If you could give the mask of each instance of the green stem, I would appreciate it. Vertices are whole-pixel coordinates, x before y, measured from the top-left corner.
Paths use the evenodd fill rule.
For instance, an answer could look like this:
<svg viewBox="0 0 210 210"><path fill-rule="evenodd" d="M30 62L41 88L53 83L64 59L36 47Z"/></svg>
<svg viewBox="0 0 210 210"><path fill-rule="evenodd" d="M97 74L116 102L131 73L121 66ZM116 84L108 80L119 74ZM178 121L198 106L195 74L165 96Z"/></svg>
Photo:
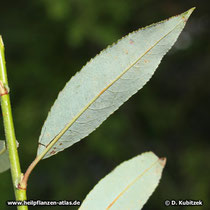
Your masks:
<svg viewBox="0 0 210 210"><path fill-rule="evenodd" d="M7 74L5 62L4 50L4 46L1 35L0 37L0 85L1 105L3 118L5 134L9 156L11 171L13 185L15 193L16 200L17 200L21 201L26 200L26 190L20 189L19 190L17 186L22 176L21 173L19 158L17 149L15 133L14 129L13 120L10 101L8 86ZM28 206L17 206L18 210L28 210Z"/></svg>

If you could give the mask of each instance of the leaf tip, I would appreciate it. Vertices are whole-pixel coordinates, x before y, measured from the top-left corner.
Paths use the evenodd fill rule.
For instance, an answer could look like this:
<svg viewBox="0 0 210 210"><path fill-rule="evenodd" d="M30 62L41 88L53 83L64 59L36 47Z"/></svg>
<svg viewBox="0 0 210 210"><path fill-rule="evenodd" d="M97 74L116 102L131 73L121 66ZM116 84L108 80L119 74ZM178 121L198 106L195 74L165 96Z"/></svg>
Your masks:
<svg viewBox="0 0 210 210"><path fill-rule="evenodd" d="M192 8L183 13L183 18L186 20L189 18L192 13L196 8L197 7L192 7Z"/></svg>
<svg viewBox="0 0 210 210"><path fill-rule="evenodd" d="M160 158L159 157L159 162L162 167L164 168L166 163L166 160L168 160L164 157Z"/></svg>

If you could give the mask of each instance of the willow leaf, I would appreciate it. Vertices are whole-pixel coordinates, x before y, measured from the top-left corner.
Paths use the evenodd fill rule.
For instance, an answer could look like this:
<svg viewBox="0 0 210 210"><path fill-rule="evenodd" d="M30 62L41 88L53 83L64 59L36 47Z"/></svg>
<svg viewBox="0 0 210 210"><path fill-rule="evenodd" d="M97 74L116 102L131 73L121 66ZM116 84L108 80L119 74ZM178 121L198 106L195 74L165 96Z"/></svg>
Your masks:
<svg viewBox="0 0 210 210"><path fill-rule="evenodd" d="M9 169L10 167L9 154L6 146L6 142L4 140L0 140L0 173L1 173ZM19 147L19 143L16 139L16 146Z"/></svg>
<svg viewBox="0 0 210 210"><path fill-rule="evenodd" d="M164 158L158 158L154 153L150 152L146 152L129 160L124 162L118 166L109 174L101 180L99 182L87 196L83 202L79 210L96 210L100 209L107 210L125 210L129 209L136 210L140 210L149 198L157 186L161 177L162 171L165 165L166 159Z"/></svg>
<svg viewBox="0 0 210 210"><path fill-rule="evenodd" d="M161 22L154 24L131 33L103 51L83 67L81 71L71 78L59 95L50 111L42 129L39 140L38 155L45 151L46 147L51 148L43 158L49 157L81 140L97 128L103 121L123 104L127 100L140 89L150 79L161 60L175 42L185 25L187 20L194 9L194 7L186 12Z"/></svg>
<svg viewBox="0 0 210 210"><path fill-rule="evenodd" d="M5 142L6 141L0 140L0 173L1 173L9 169L10 167L9 157Z"/></svg>

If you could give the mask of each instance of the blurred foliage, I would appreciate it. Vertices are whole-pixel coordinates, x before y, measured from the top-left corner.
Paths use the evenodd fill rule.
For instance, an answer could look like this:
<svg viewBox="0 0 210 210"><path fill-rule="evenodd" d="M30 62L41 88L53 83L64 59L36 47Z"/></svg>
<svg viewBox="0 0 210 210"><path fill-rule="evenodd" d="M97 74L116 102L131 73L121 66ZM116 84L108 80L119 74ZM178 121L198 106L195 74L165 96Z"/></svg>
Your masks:
<svg viewBox="0 0 210 210"><path fill-rule="evenodd" d="M31 175L28 185L28 199L54 200L83 200L85 196L97 182L121 162L143 152L152 150L159 156L166 156L168 160L160 185L145 207L145 209L165 209L164 200L169 199L203 199L204 207L193 207L197 209L210 209L209 199L210 195L209 173L210 169L209 158L209 139L210 75L210 45L209 40L210 5L209 1L202 1L188 0L184 1L124 0L109 0L105 1L89 0L39 0L21 1L7 1L1 2L0 13L0 33L3 37L6 49L6 56L8 73L17 139L20 143L19 152L23 172L35 157L40 130L50 108L58 93L69 79L90 59L108 45L130 32L139 28L180 13L194 6L197 7L185 29L175 46L163 61L155 75L146 87L133 97L92 134L79 143L51 158L42 161ZM6 200L14 198L9 170L7 172L0 174L0 206L4 205ZM3 127L1 122L0 138L4 139ZM14 209L5 205L4 209ZM183 206L177 209L189 209ZM53 207L58 210L62 207Z"/></svg>

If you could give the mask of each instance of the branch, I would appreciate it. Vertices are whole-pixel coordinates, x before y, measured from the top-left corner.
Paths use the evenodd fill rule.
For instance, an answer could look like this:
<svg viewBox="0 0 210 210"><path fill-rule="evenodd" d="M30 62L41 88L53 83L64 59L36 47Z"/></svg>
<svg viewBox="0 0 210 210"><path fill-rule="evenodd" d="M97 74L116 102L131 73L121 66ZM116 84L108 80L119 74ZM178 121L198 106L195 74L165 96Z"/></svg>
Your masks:
<svg viewBox="0 0 210 210"><path fill-rule="evenodd" d="M6 67L5 62L4 50L4 46L1 35L0 37L0 88L1 104L3 119L5 133L8 150L10 163L12 179L16 200L17 200L21 201L26 200L26 190L19 189L18 190L17 185L21 178L22 177L21 172L19 158L17 149L15 133L14 129L13 120L10 101L8 84ZM17 206L18 210L26 210L29 208L26 206Z"/></svg>

